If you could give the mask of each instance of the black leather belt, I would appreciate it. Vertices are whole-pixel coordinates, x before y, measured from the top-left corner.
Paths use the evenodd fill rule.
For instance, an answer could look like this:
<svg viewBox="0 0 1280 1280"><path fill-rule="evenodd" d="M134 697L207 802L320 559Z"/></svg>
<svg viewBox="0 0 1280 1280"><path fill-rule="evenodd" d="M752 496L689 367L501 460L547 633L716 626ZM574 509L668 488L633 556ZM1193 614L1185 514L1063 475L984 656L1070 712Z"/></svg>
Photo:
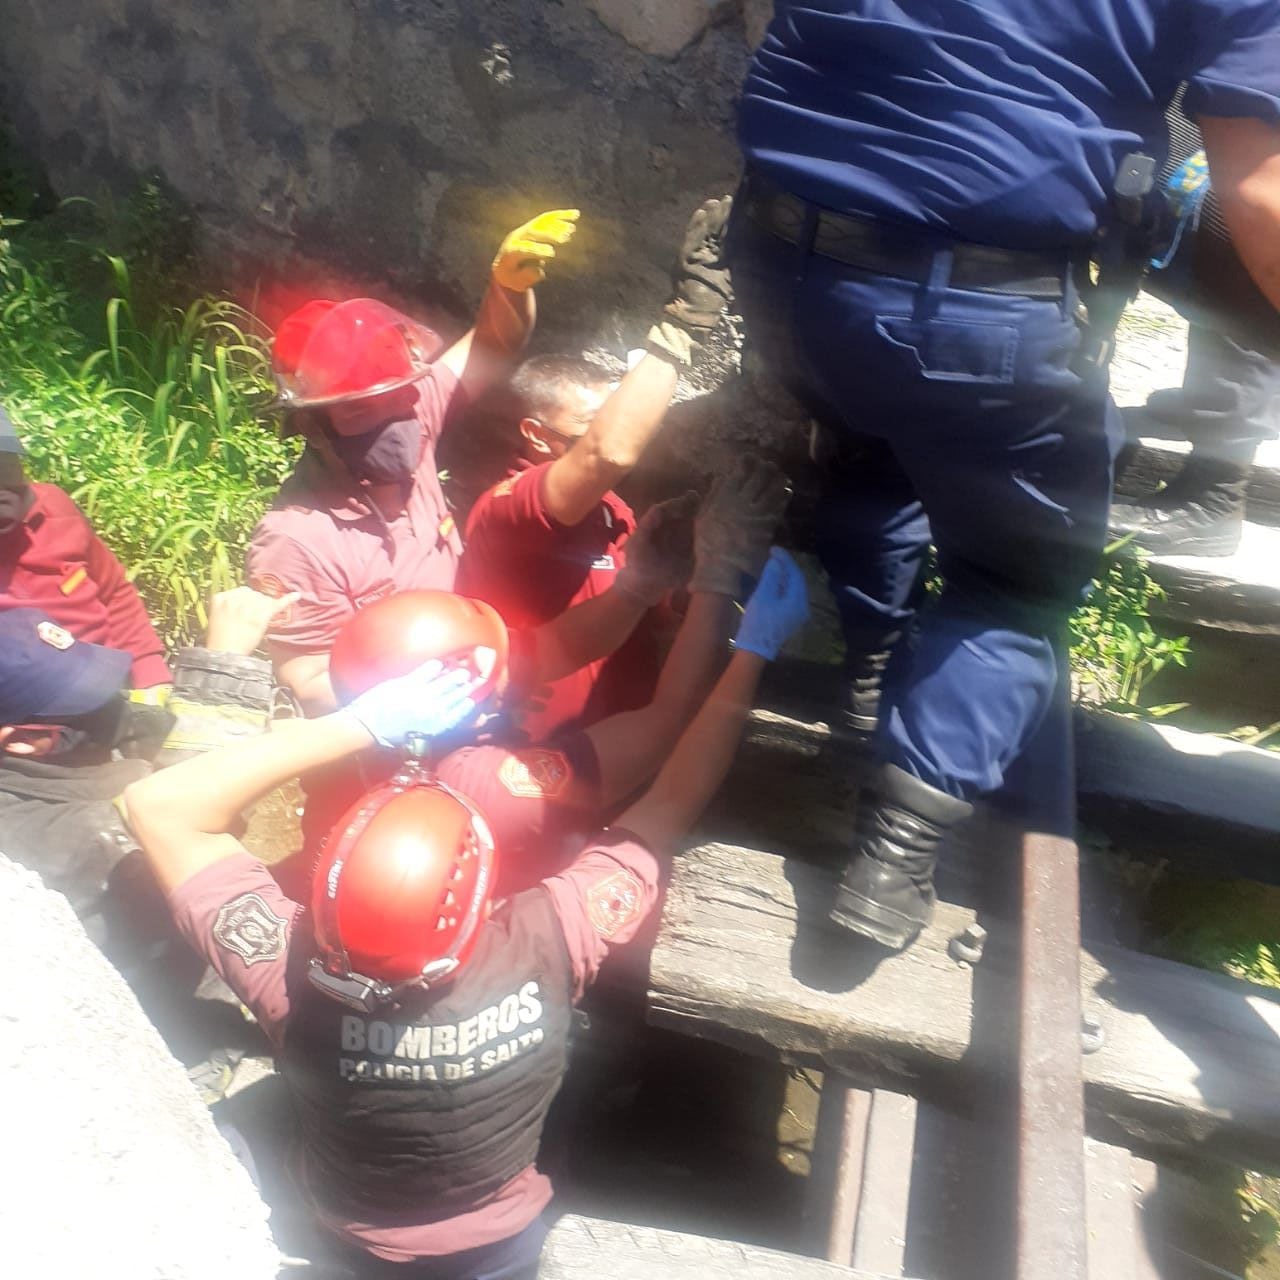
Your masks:
<svg viewBox="0 0 1280 1280"><path fill-rule="evenodd" d="M950 249L954 255L948 283L956 287L996 293L1055 299L1063 297L1071 265L1070 251L1048 252L1013 250L937 238L908 228L820 209L752 174L738 198L744 202L746 215L754 223L784 241L810 248L813 253L869 272L923 283L928 280L939 249Z"/></svg>

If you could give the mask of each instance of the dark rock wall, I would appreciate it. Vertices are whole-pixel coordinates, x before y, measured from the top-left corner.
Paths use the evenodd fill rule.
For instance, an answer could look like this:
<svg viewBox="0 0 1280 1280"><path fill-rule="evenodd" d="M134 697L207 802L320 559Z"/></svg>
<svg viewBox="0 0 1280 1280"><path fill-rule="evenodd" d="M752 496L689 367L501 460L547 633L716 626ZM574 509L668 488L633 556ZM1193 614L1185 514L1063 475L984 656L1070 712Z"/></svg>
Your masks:
<svg viewBox="0 0 1280 1280"><path fill-rule="evenodd" d="M120 190L139 172L156 167L197 211L213 262L244 277L271 263L284 274L318 275L321 265L359 282L378 280L463 318L477 296L495 247L504 231L542 208L576 206L584 211L582 235L543 297L544 322L586 328L644 311L657 301L687 211L702 198L731 189L739 170L731 119L750 47L767 21L768 0L241 0L9 0L0 50L0 103L65 194Z"/></svg>

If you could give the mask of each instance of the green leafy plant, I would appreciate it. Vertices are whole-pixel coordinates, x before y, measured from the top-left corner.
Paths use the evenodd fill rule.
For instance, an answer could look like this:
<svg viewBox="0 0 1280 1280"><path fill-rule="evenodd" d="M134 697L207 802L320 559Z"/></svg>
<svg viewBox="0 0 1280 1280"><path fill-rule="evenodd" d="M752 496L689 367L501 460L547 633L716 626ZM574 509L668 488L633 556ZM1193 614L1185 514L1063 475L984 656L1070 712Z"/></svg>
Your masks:
<svg viewBox="0 0 1280 1280"><path fill-rule="evenodd" d="M224 297L199 296L181 306L135 296L135 278L126 259L84 239L58 236L47 226L19 226L0 245L0 397L23 433L32 476L57 483L77 499L137 585L162 636L172 645L193 641L204 627L208 594L241 581L244 549L254 525L292 465L297 449L257 421L255 411L269 390L266 334L250 312ZM144 263L149 282L164 278L164 259Z"/></svg>
<svg viewBox="0 0 1280 1280"><path fill-rule="evenodd" d="M1071 660L1076 696L1083 701L1122 711L1138 709L1147 684L1170 664L1185 667L1191 652L1189 638L1161 636L1153 627L1150 616L1152 604L1165 596L1163 590L1148 574L1143 554L1115 545L1107 549L1103 571L1099 574L1089 598L1071 620ZM1147 709L1147 714L1166 714L1186 704L1171 704Z"/></svg>

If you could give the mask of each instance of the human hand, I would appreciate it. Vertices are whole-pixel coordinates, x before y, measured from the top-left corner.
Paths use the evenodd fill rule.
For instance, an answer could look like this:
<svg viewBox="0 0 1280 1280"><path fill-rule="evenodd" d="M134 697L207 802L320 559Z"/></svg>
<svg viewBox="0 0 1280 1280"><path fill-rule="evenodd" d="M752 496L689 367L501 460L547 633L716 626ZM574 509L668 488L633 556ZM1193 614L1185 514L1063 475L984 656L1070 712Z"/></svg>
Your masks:
<svg viewBox="0 0 1280 1280"><path fill-rule="evenodd" d="M685 365L692 365L693 357L709 336L732 297L730 272L724 256L724 237L733 198L727 197L705 201L693 214L688 225L673 277L673 296L664 307L658 322L648 333L646 343L651 351Z"/></svg>
<svg viewBox="0 0 1280 1280"><path fill-rule="evenodd" d="M625 544L626 563L616 578L616 588L647 607L657 605L666 593L684 585L693 567L693 530L699 499L696 493L690 492L652 506L639 522L635 531Z"/></svg>
<svg viewBox="0 0 1280 1280"><path fill-rule="evenodd" d="M752 455L740 455L728 472L718 477L703 505L695 526L695 567L688 589L745 598L763 568L777 527L791 493L785 474L773 464Z"/></svg>
<svg viewBox="0 0 1280 1280"><path fill-rule="evenodd" d="M546 211L509 233L502 242L492 266L492 277L495 283L514 292L522 292L539 283L545 278L545 264L555 257L556 247L566 244L574 234L579 213L576 209Z"/></svg>
<svg viewBox="0 0 1280 1280"><path fill-rule="evenodd" d="M468 718L478 705L474 697L491 672L497 656L492 649L478 647L473 651L476 672L460 667L445 668L441 661L432 659L405 675L386 680L353 699L345 708L383 747L402 747L411 734L433 737L449 731Z"/></svg>
<svg viewBox="0 0 1280 1280"><path fill-rule="evenodd" d="M249 656L259 646L274 620L283 616L302 594L296 591L276 597L258 591L248 586L240 586L231 590L215 593L210 603L204 647L212 650Z"/></svg>
<svg viewBox="0 0 1280 1280"><path fill-rule="evenodd" d="M755 653L767 660L774 660L785 643L807 621L809 614L807 589L802 572L792 557L780 548L773 547L759 583L747 604L734 644L736 648Z"/></svg>

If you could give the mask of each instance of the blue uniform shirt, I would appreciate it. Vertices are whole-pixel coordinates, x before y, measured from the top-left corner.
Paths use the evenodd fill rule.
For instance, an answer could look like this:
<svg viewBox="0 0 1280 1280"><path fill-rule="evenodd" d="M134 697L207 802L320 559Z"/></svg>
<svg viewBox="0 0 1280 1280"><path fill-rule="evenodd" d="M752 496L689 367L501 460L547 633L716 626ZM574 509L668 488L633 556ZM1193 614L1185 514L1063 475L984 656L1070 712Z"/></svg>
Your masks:
<svg viewBox="0 0 1280 1280"><path fill-rule="evenodd" d="M1162 158L1165 146L1164 109L1182 80L1190 82L1184 106L1189 115L1249 116L1280 124L1280 0L777 0L777 14L749 72L740 109L739 136L748 161L785 188L821 206L876 218L936 227L959 239L1008 247L1050 248L1089 239L1109 201L1119 159L1140 148Z"/></svg>

